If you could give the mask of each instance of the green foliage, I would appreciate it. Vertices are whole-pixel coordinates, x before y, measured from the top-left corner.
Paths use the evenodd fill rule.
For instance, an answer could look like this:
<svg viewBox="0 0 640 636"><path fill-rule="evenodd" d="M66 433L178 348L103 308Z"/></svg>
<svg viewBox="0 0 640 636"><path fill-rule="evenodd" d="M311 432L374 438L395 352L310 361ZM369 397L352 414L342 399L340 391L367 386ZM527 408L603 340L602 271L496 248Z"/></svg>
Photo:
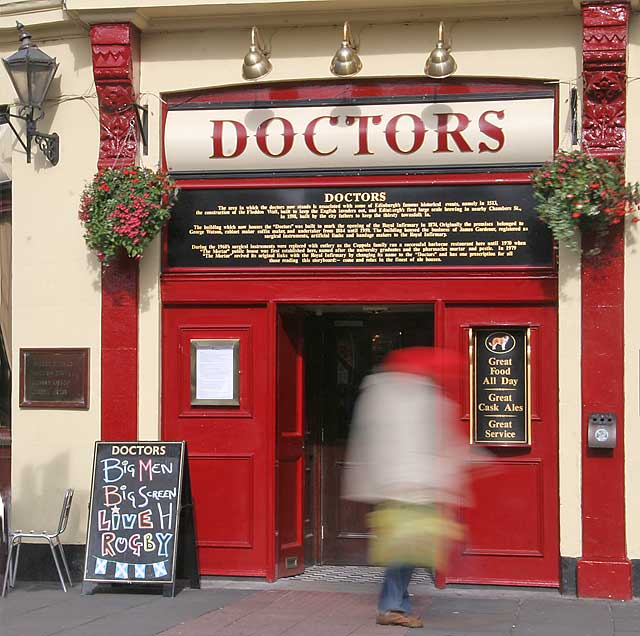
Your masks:
<svg viewBox="0 0 640 636"><path fill-rule="evenodd" d="M560 150L553 161L546 163L533 173L531 177L538 215L550 228L556 241L564 243L574 250L579 251L578 231L594 233L597 244L605 238L611 226L623 222L626 215L631 215L634 222L640 220L637 215L640 202L640 192L638 184L626 183L620 163L601 158L592 157L581 151L566 152Z"/></svg>
<svg viewBox="0 0 640 636"><path fill-rule="evenodd" d="M95 251L99 260L107 264L113 259L120 248L124 249L130 257L140 258L147 245L155 238L169 218L177 195L177 188L175 182L167 176L149 169L140 167L100 169L82 193L79 214L79 218L84 225L86 242L89 248Z"/></svg>

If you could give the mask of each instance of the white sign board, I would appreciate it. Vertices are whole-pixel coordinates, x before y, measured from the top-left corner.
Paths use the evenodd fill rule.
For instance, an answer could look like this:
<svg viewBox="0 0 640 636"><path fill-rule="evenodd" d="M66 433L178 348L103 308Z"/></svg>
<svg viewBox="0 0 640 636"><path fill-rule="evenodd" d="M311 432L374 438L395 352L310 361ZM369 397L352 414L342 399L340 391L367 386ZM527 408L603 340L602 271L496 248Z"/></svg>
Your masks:
<svg viewBox="0 0 640 636"><path fill-rule="evenodd" d="M234 362L234 350L232 346L227 348L201 349L197 350L196 391L196 400L232 400L234 396L234 377L235 373Z"/></svg>
<svg viewBox="0 0 640 636"><path fill-rule="evenodd" d="M555 105L552 97L515 97L511 99L416 103L390 102L375 104L293 106L245 109L174 109L167 113L164 144L167 167L170 173L217 173L321 170L400 169L499 167L541 163L553 158Z"/></svg>

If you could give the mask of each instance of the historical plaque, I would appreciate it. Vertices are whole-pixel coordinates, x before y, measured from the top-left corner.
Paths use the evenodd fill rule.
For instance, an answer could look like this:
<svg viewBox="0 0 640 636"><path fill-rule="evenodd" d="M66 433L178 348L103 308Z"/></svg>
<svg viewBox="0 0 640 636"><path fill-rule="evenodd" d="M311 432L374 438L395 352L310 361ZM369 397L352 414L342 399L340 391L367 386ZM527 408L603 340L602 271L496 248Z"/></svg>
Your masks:
<svg viewBox="0 0 640 636"><path fill-rule="evenodd" d="M471 443L495 445L530 445L530 383L529 340L530 336L528 328L493 328L475 328L470 331L472 357L471 362Z"/></svg>
<svg viewBox="0 0 640 636"><path fill-rule="evenodd" d="M185 443L181 442L122 441L118 442L96 442L94 457L84 574L84 581L92 583L140 583L175 584L177 543L182 508L186 499L190 500L190 493L183 494L185 479Z"/></svg>
<svg viewBox="0 0 640 636"><path fill-rule="evenodd" d="M343 188L181 189L168 229L168 267L200 268L285 267L461 267L553 267L553 243L548 227L536 216L531 186L527 184L486 184L482 185L361 187Z"/></svg>
<svg viewBox="0 0 640 636"><path fill-rule="evenodd" d="M35 348L20 348L20 390L19 405L23 408L87 409L89 405L88 383L89 369L89 348L57 348L53 349Z"/></svg>

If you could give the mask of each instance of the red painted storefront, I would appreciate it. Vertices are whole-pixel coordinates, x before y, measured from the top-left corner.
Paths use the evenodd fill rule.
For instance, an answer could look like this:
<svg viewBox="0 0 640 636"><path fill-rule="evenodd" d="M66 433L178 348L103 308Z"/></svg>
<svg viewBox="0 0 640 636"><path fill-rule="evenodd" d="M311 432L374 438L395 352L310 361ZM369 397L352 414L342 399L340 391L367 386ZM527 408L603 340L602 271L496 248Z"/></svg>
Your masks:
<svg viewBox="0 0 640 636"><path fill-rule="evenodd" d="M557 426L557 280L556 267L448 268L401 267L228 269L172 267L167 252L162 280L163 320L163 439L187 439L195 503L201 573L207 574L257 575L272 579L302 571L305 561L305 533L314 535L306 563L358 563L358 556L327 557L323 487L335 477L322 470L314 498L304 491L311 486L305 478L305 432L317 455L330 452L325 443L307 434L308 420L317 419L305 375L323 363L321 352L310 350L304 319L318 308L330 314L346 304L358 314L363 308L381 306L393 315L394 308L424 310L436 346L446 346L467 355L470 327L527 327L531 329L532 388L532 446L496 449L500 470L475 483L472 498L477 504L465 515L470 537L446 573L439 573L440 582L477 582L547 586L559 585ZM339 97L345 101L407 96L506 94L540 91L541 83L471 82L436 83L422 80L347 82L333 82L224 90L200 95L170 97L169 104L196 104L315 103ZM184 190L278 188L318 188L434 185L456 190L468 185L528 183L528 172L482 172L401 175L258 178L212 178L181 180ZM240 343L240 406L221 407L193 406L190 402L190 344L191 340L237 338ZM462 367L453 393L463 406L457 425L469 435L469 369ZM347 504L338 503L336 539L359 538L339 509Z"/></svg>
<svg viewBox="0 0 640 636"><path fill-rule="evenodd" d="M275 578L291 571L286 562L301 567L304 537L303 441L306 393L303 376L310 373L304 328L294 310L316 306L393 304L431 307L434 343L464 349L467 327L489 325L530 326L532 334L532 447L497 451L509 479L486 481L475 495L478 505L468 522L477 540L460 554L445 577L447 581L556 585L559 579L557 429L557 278L555 270L451 271L418 271L407 268L381 270L302 272L170 271L166 264L162 276L163 438L188 439L202 573L250 574ZM620 248L597 262L583 259L583 427L590 412L605 410L617 413L619 445L612 453L583 450L583 558L578 560L577 587L579 596L631 597L631 574L624 537L623 370L623 256ZM612 157L624 156L625 66L629 3L595 0L583 3L585 92L583 116L584 144L590 151ZM103 287L103 439L137 438L137 266L124 262L107 270ZM243 344L239 408L205 412L191 407L188 400L188 363L184 347L189 337L229 337L239 338ZM139 36L133 25L99 25L92 28L94 67L103 120L113 123L113 118L133 117L132 99ZM523 180L523 174L385 177L383 183L454 183L488 179ZM184 187L238 188L312 186L318 182L226 180L184 183ZM615 345L604 361L594 346L605 332ZM103 139L100 158L104 165L114 163L113 148ZM353 185L355 177L335 177L323 184L335 186ZM117 159L125 165L135 159L135 145ZM255 90L227 94L251 103ZM464 404L469 385L463 378L456 390ZM506 513L495 505L500 497L514 504ZM459 425L468 430L467 414L462 411ZM359 183L376 184L382 181L360 179Z"/></svg>

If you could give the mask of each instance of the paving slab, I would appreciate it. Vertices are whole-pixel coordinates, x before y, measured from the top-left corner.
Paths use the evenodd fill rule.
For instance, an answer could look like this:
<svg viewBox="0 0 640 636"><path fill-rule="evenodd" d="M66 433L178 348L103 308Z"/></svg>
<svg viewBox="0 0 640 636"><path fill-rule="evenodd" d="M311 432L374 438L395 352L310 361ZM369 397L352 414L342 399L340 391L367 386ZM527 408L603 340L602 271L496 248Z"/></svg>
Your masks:
<svg viewBox="0 0 640 636"><path fill-rule="evenodd" d="M183 590L174 598L164 598L161 594L129 593L120 591L82 596L78 585L65 594L61 589L56 591L36 585L28 585L16 588L0 601L0 636L154 636L179 623L218 609L229 603L250 595L251 591L229 590Z"/></svg>
<svg viewBox="0 0 640 636"><path fill-rule="evenodd" d="M622 602L561 597L557 592L490 588L448 588L441 591L426 585L413 585L410 590L415 611L424 616L425 626L416 630L375 624L378 584L333 583L313 581L272 585L264 582L215 580L206 582L206 590L182 590L175 598L165 598L160 594L136 591L123 586L104 589L92 595L82 596L77 585L66 594L53 585L21 584L0 602L0 636L407 636L576 636L640 636L640 601Z"/></svg>

